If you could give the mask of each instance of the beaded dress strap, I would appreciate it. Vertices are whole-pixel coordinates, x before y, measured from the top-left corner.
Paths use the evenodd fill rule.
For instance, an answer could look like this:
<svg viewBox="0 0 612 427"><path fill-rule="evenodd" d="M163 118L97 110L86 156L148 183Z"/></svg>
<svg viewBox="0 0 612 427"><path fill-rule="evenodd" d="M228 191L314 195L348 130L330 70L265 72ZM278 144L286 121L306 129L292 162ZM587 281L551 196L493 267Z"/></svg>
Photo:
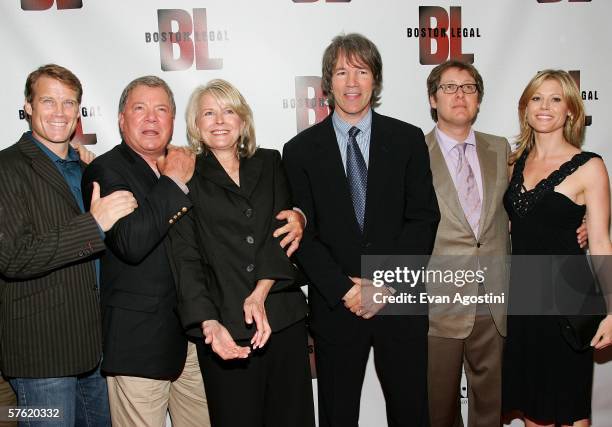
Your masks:
<svg viewBox="0 0 612 427"><path fill-rule="evenodd" d="M590 152L582 152L575 155L547 177L538 182L535 187L527 191L523 184L524 179L523 172L528 153L524 152L516 162L513 174L508 191L508 196L515 212L522 217L529 213L537 203L542 196L550 192L568 176L593 157L602 158L598 154Z"/></svg>

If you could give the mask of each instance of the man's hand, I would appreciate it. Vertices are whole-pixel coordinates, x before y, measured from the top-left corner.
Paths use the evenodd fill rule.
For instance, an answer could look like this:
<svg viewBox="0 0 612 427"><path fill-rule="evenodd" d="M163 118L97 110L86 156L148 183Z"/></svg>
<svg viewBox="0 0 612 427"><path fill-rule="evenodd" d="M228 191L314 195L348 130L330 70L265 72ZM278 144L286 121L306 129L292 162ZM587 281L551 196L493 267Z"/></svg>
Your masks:
<svg viewBox="0 0 612 427"><path fill-rule="evenodd" d="M361 286L360 279L356 278L350 277L354 284L344 296L343 299L345 307L353 313L357 315L358 312L362 309L361 302Z"/></svg>
<svg viewBox="0 0 612 427"><path fill-rule="evenodd" d="M158 170L161 174L185 184L192 178L195 167L195 154L187 148L183 147L177 147L169 145L167 149L167 154L157 159L157 164Z"/></svg>
<svg viewBox="0 0 612 427"><path fill-rule="evenodd" d="M343 298L345 307L356 315L365 319L369 319L373 317L387 304L383 303L374 303L374 295L377 293L383 293L387 294L391 293L388 289L384 288L375 287L371 281L366 279L354 277L350 277L354 284L354 286L347 292Z"/></svg>
<svg viewBox="0 0 612 427"><path fill-rule="evenodd" d="M251 350L247 347L242 347L237 345L225 327L216 320L208 320L201 323L202 332L205 338L205 343L211 345L212 350L224 360L237 359L241 358L242 359L247 358Z"/></svg>
<svg viewBox="0 0 612 427"><path fill-rule="evenodd" d="M98 182L93 182L93 190L91 198L90 212L98 224L101 229L105 232L111 229L114 224L120 219L132 213L138 206L137 202L130 191L116 191L105 197L100 197L100 188Z"/></svg>
<svg viewBox="0 0 612 427"><path fill-rule="evenodd" d="M86 147L79 143L75 143L71 142L70 144L72 148L76 150L79 156L80 160L86 164L90 163L95 159L96 155L91 151L86 148Z"/></svg>
<svg viewBox="0 0 612 427"><path fill-rule="evenodd" d="M280 243L281 247L284 248L288 245L286 249L287 256L289 257L298 249L300 241L303 235L303 231L305 226L305 219L302 214L294 210L282 210L275 218L279 220L286 220L287 224L275 230L272 235L276 238L280 236L286 234Z"/></svg>
<svg viewBox="0 0 612 427"><path fill-rule="evenodd" d="M583 217L582 223L578 229L576 230L577 236L577 240L580 247L580 248L584 248L587 246L588 242L588 232L586 222L586 217Z"/></svg>

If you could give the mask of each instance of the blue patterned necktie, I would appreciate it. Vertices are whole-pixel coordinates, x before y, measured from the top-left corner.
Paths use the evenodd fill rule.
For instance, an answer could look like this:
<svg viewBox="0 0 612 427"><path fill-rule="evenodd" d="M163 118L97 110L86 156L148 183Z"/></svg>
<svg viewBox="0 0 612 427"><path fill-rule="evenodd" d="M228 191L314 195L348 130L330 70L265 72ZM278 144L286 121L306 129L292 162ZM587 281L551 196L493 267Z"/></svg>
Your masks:
<svg viewBox="0 0 612 427"><path fill-rule="evenodd" d="M361 131L356 127L351 127L348 133L349 137L348 140L346 162L346 172L357 222L363 234L366 199L367 181L367 167L365 161L356 141L356 135Z"/></svg>

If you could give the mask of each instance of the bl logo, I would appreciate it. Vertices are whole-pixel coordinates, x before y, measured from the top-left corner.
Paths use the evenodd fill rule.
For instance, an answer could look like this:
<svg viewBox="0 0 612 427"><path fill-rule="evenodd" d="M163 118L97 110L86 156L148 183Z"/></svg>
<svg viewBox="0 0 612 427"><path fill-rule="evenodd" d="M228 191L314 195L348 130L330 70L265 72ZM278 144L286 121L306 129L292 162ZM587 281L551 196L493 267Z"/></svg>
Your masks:
<svg viewBox="0 0 612 427"><path fill-rule="evenodd" d="M56 2L57 5L57 9L78 9L83 7L82 0L21 0L21 6L22 10L31 11L38 11L50 9Z"/></svg>
<svg viewBox="0 0 612 427"><path fill-rule="evenodd" d="M597 91L594 91L594 96L592 91L582 91L581 94L583 101L588 100L594 100L592 99L598 100L597 95ZM580 70L572 70L568 72L576 84L580 91ZM588 126L592 125L592 120L593 122L592 116L588 115L585 118L585 125Z"/></svg>
<svg viewBox="0 0 612 427"><path fill-rule="evenodd" d="M83 133L82 120L79 118L72 141L72 142L79 143L83 145L95 145L97 142L97 136L95 133L91 134L87 134Z"/></svg>
<svg viewBox="0 0 612 427"><path fill-rule="evenodd" d="M462 53L462 35L470 36L470 33L466 34L461 24L462 11L460 6L451 6L449 14L443 7L435 6L419 6L419 27L424 34L419 39L419 47L420 63L424 65L430 65L439 64L449 59L458 60L472 64L474 61L474 53ZM431 26L432 19L435 20L435 27ZM434 51L433 41L435 40L436 50ZM426 29L430 31L423 31Z"/></svg>
<svg viewBox="0 0 612 427"><path fill-rule="evenodd" d="M325 119L330 113L330 109L326 102L326 98L321 89L321 77L315 76L296 76L295 81L296 121L298 133L307 128Z"/></svg>
<svg viewBox="0 0 612 427"><path fill-rule="evenodd" d="M196 69L203 70L221 69L223 65L223 58L210 58L209 51L209 41L206 8L195 8L193 12L193 18L187 11L180 9L158 9L159 42L161 65L162 71L170 71L185 70L192 66L195 60ZM174 45L178 47L179 57L174 57ZM176 23L177 30L173 30L173 23Z"/></svg>

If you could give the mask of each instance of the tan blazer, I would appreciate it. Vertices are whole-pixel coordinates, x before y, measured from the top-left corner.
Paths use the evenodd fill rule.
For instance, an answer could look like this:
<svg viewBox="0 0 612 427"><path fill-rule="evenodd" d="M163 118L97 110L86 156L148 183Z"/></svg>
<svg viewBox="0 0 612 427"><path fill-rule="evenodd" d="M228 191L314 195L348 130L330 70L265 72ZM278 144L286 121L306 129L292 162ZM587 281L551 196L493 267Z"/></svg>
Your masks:
<svg viewBox="0 0 612 427"><path fill-rule="evenodd" d="M441 217L436 237L430 269L437 267L448 267L448 262L460 263L459 269L485 269L484 289L486 293L491 292L498 296L503 292L507 303L508 294L507 290L509 273L508 258L510 247L508 217L503 206L502 199L508 185L508 156L510 152L510 147L506 138L475 132L476 148L482 176L483 190L483 202L478 236L475 236L464 214L450 173L433 129L425 138L429 149L430 163L436 195L438 200ZM468 337L473 327L477 304L462 305L430 303L429 336L461 339ZM450 285L446 283L427 283L428 296L451 296L451 302L457 292L462 296L478 296L478 284L467 284L461 287ZM506 336L506 315L505 304L488 304L496 326L502 336Z"/></svg>

